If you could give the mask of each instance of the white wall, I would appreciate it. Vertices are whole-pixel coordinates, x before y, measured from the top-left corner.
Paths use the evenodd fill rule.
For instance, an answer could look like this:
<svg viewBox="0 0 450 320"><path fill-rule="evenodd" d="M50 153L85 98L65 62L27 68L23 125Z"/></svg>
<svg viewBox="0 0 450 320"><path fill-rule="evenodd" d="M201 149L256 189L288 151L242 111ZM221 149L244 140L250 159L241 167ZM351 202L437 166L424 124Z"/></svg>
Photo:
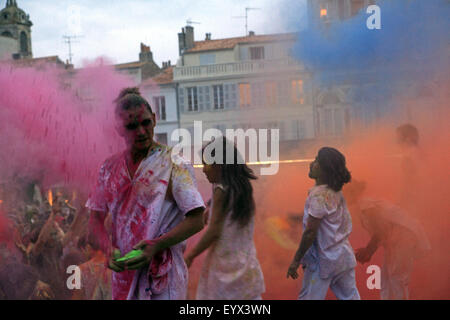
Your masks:
<svg viewBox="0 0 450 320"><path fill-rule="evenodd" d="M189 66L199 66L201 65L200 60L200 56L205 54L209 55L214 54L215 56L215 64L231 63L236 61L235 59L235 55L233 50L219 50L215 51L210 51L195 53L185 54L184 57L184 66L188 67Z"/></svg>
<svg viewBox="0 0 450 320"><path fill-rule="evenodd" d="M178 128L178 116L176 100L176 91L174 87L147 88L141 88L143 96L148 100L154 110L156 107L153 102L153 98L163 96L165 97L166 113L166 121L159 120L155 128L155 134L167 133L167 137L169 146L172 146L179 142L171 142L170 139L173 131ZM152 110L156 113L158 111Z"/></svg>

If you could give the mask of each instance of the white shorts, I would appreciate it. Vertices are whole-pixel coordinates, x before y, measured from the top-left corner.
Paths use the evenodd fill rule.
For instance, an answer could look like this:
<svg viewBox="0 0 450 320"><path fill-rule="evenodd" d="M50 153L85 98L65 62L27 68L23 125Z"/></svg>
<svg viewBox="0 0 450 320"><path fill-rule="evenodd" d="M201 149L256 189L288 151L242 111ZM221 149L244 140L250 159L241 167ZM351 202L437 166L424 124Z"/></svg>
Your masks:
<svg viewBox="0 0 450 320"><path fill-rule="evenodd" d="M360 296L356 285L354 268L345 271L325 279L322 279L319 275L319 266L313 271L309 268L305 267L302 286L298 299L301 300L324 300L329 287L335 295L338 300L360 300Z"/></svg>

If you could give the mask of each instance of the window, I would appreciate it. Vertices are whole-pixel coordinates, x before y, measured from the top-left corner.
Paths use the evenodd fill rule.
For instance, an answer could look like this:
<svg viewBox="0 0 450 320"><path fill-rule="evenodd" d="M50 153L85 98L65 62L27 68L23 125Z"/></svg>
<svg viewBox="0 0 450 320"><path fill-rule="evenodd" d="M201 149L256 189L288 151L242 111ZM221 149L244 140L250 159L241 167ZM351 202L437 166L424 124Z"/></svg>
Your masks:
<svg viewBox="0 0 450 320"><path fill-rule="evenodd" d="M287 81L279 81L277 85L278 103L281 105L285 106L289 104L289 82Z"/></svg>
<svg viewBox="0 0 450 320"><path fill-rule="evenodd" d="M185 91L183 87L182 89L181 86L178 90L178 93L179 107L182 112L185 112L185 100L184 95Z"/></svg>
<svg viewBox="0 0 450 320"><path fill-rule="evenodd" d="M216 55L214 54L201 54L199 58L200 60L200 65L211 65L216 63Z"/></svg>
<svg viewBox="0 0 450 320"><path fill-rule="evenodd" d="M350 111L349 109L345 109L344 122L345 130L349 131L351 124L351 120Z"/></svg>
<svg viewBox="0 0 450 320"><path fill-rule="evenodd" d="M166 119L166 112L165 97L163 96L159 96L161 97L154 97L153 99L154 105L156 112L157 116L157 120L160 120L165 121Z"/></svg>
<svg viewBox="0 0 450 320"><path fill-rule="evenodd" d="M200 111L204 110L208 110L211 108L210 95L210 87L208 86L199 86L198 89L198 101L199 109Z"/></svg>
<svg viewBox="0 0 450 320"><path fill-rule="evenodd" d="M156 134L156 140L160 143L165 144L163 145L167 145L167 133L164 133L160 134Z"/></svg>
<svg viewBox="0 0 450 320"><path fill-rule="evenodd" d="M240 103L241 108L242 107L247 107L251 105L251 99L250 88L250 84L248 83L242 83L240 84L239 85Z"/></svg>
<svg viewBox="0 0 450 320"><path fill-rule="evenodd" d="M263 106L264 104L264 83L262 82L256 82L251 85L252 106L257 107Z"/></svg>
<svg viewBox="0 0 450 320"><path fill-rule="evenodd" d="M224 95L223 86L221 85L215 85L214 87L213 85L214 99L214 109L224 109Z"/></svg>
<svg viewBox="0 0 450 320"><path fill-rule="evenodd" d="M303 80L292 80L291 85L291 94L292 102L298 104L304 104L304 95L303 84Z"/></svg>
<svg viewBox="0 0 450 320"><path fill-rule="evenodd" d="M21 32L20 37L20 49L21 53L23 53L27 54L28 52L28 38L25 32Z"/></svg>
<svg viewBox="0 0 450 320"><path fill-rule="evenodd" d="M335 127L334 134L338 135L342 134L343 130L344 122L342 110L338 109L335 109L334 112L334 121Z"/></svg>
<svg viewBox="0 0 450 320"><path fill-rule="evenodd" d="M234 108L236 107L237 101L236 84L224 84L223 89L224 87L224 97L225 109Z"/></svg>
<svg viewBox="0 0 450 320"><path fill-rule="evenodd" d="M306 125L305 120L297 120L297 133L298 139L305 139L307 134L306 131Z"/></svg>
<svg viewBox="0 0 450 320"><path fill-rule="evenodd" d="M250 59L253 60L260 60L264 59L264 47L251 47L250 50Z"/></svg>
<svg viewBox="0 0 450 320"><path fill-rule="evenodd" d="M189 87L188 89L187 87L188 101L188 111L198 111L198 104L197 87Z"/></svg>
<svg viewBox="0 0 450 320"><path fill-rule="evenodd" d="M332 110L325 109L324 111L323 124L324 124L323 126L325 135L331 135L332 133Z"/></svg>
<svg viewBox="0 0 450 320"><path fill-rule="evenodd" d="M273 106L277 104L277 85L275 82L271 81L265 83L266 103L267 106Z"/></svg>

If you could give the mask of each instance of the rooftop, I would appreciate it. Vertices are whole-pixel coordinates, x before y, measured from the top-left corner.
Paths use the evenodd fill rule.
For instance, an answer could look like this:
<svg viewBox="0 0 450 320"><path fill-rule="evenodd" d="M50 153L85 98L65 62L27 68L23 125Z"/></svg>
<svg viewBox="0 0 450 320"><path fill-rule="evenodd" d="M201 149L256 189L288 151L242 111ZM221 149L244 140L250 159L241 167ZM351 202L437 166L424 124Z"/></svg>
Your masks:
<svg viewBox="0 0 450 320"><path fill-rule="evenodd" d="M47 56L49 57L30 58L14 60L10 60L16 65L27 67L32 67L49 63L51 63L59 65L65 65L63 61L57 56Z"/></svg>
<svg viewBox="0 0 450 320"><path fill-rule="evenodd" d="M238 44L244 44L257 43L278 41L295 40L298 34L294 33L285 33L283 34L257 35L248 36L222 39L197 41L194 42L194 47L186 51L186 53L192 53L205 51L220 50L232 49Z"/></svg>
<svg viewBox="0 0 450 320"><path fill-rule="evenodd" d="M155 84L155 83L159 85L168 84L173 82L173 66L168 66L170 67L164 68L162 72L155 76L151 78L150 78L142 83L143 86Z"/></svg>
<svg viewBox="0 0 450 320"><path fill-rule="evenodd" d="M125 69L134 68L138 68L142 67L145 63L146 62L137 61L136 62L132 62L119 64L114 65L115 68L118 69Z"/></svg>

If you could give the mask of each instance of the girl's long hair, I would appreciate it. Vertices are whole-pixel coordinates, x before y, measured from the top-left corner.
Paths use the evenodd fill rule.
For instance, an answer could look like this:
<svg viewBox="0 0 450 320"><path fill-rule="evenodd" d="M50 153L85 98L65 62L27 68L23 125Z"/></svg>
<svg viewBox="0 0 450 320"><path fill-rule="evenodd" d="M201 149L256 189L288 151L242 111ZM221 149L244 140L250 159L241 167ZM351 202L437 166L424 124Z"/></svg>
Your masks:
<svg viewBox="0 0 450 320"><path fill-rule="evenodd" d="M204 147L202 153L204 154L205 149L210 143L215 143L216 148L222 146L223 154L223 164L216 164L221 166L222 179L222 183L225 187L225 197L223 210L227 212L232 208L231 220L238 223L242 227L246 226L249 223L255 212L255 202L253 196L253 189L250 180L256 180L257 178L252 170L245 163L234 143L231 142L223 137L219 137L216 141L211 142ZM229 151L233 150L233 163L227 164L227 150ZM215 148L211 153L213 157L215 153Z"/></svg>
<svg viewBox="0 0 450 320"><path fill-rule="evenodd" d="M319 150L317 160L318 160L321 172L324 174L324 179L327 185L333 190L337 192L341 190L344 184L351 181L351 175L349 171L346 166L346 160L343 154L336 149L328 147L324 147Z"/></svg>

